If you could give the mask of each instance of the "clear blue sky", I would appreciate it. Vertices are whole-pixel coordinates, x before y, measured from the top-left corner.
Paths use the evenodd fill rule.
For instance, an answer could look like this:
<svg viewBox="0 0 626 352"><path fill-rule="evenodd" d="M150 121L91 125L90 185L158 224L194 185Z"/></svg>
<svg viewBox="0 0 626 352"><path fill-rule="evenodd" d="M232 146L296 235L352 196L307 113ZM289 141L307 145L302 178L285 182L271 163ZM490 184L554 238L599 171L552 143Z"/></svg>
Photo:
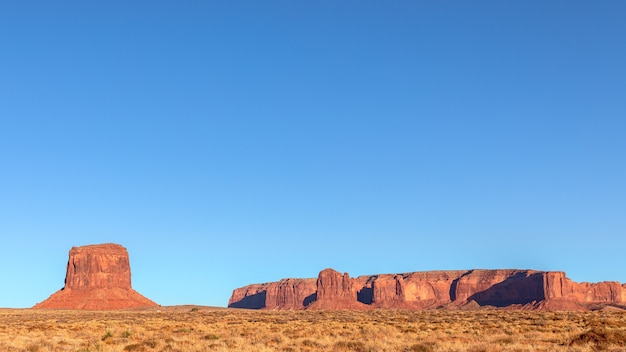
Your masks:
<svg viewBox="0 0 626 352"><path fill-rule="evenodd" d="M294 1L2 1L0 5L0 307L30 307L63 286L68 251L72 246L109 242L120 243L130 250L134 289L161 304L226 305L233 288L252 283L274 281L284 277L314 277L327 266L356 275L446 269L501 268L564 270L576 281L626 280L626 1Z"/></svg>

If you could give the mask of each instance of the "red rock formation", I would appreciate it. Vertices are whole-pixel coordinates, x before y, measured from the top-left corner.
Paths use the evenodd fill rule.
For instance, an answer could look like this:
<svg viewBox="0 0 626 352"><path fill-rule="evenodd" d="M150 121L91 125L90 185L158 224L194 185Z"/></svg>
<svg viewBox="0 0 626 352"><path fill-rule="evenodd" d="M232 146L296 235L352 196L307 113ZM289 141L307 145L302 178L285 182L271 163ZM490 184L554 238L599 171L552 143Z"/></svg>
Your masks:
<svg viewBox="0 0 626 352"><path fill-rule="evenodd" d="M260 309L266 308L266 304L267 290L272 286L277 286L279 282L271 282L273 283L253 284L234 289L232 294L229 300L228 307L235 308ZM313 278L308 280L314 280Z"/></svg>
<svg viewBox="0 0 626 352"><path fill-rule="evenodd" d="M279 284L268 288L266 300L266 307L270 309L278 308L287 309L298 309L304 306L307 306L315 300L316 285L314 280L310 279L283 279L277 283Z"/></svg>
<svg viewBox="0 0 626 352"><path fill-rule="evenodd" d="M566 300L584 303L626 303L626 284L623 285L618 282L608 281L597 283L576 283L567 278L563 272L549 272L545 273L544 284L546 299L561 300Z"/></svg>
<svg viewBox="0 0 626 352"><path fill-rule="evenodd" d="M328 268L319 273L317 281L317 300L352 300L356 301L356 289L355 289L352 281L347 273L342 274L332 269Z"/></svg>
<svg viewBox="0 0 626 352"><path fill-rule="evenodd" d="M565 310L593 309L609 305L623 306L626 302L626 286L616 282L586 283L576 283L567 278L563 272L546 272L530 270L486 270L417 272L401 274L387 274L350 278L348 274L341 274L331 269L325 269L318 275L316 291L311 292L307 297L314 297L315 301L309 305L299 304L300 299L292 299L293 294L282 295L273 287L280 287L281 283L294 279L283 280L278 283L269 283L262 287L252 285L234 291L228 307L258 308L321 309L361 309L384 308L419 309L446 308L451 309L487 306L505 308ZM265 306L252 306L246 302L261 294L264 295L262 300L275 303Z"/></svg>
<svg viewBox="0 0 626 352"><path fill-rule="evenodd" d="M372 276L369 280L373 289L373 296L371 302L374 306L381 308L391 308L389 307L412 309L420 309L435 308L452 302L451 289L459 278L467 271L431 271L429 272L416 272L403 274L389 275L382 275Z"/></svg>
<svg viewBox="0 0 626 352"><path fill-rule="evenodd" d="M78 247L73 247L69 252L65 283L64 287L52 295L46 300L37 304L33 308L104 310L141 307L156 306L158 305L132 289L129 257L126 249L120 245L114 244L101 244Z"/></svg>
<svg viewBox="0 0 626 352"><path fill-rule="evenodd" d="M234 290L229 302L228 306L233 308L266 309L301 309L316 300L316 279L284 279L277 282L250 285L240 288Z"/></svg>
<svg viewBox="0 0 626 352"><path fill-rule="evenodd" d="M543 273L531 270L472 270L459 278L454 289L454 301L461 304L467 301L473 300L482 306L486 305L498 307L503 307L513 305L521 305L532 304L545 299L543 284Z"/></svg>
<svg viewBox="0 0 626 352"><path fill-rule="evenodd" d="M367 309L368 307L362 303L358 302L357 292L354 281L347 273L342 274L332 269L325 269L319 273L316 284L317 288L316 297L316 301L311 304L307 309Z"/></svg>
<svg viewBox="0 0 626 352"><path fill-rule="evenodd" d="M400 302L406 302L406 297L405 293L406 289L406 284L402 275L380 275L372 282L373 296L372 303L378 305L393 305Z"/></svg>

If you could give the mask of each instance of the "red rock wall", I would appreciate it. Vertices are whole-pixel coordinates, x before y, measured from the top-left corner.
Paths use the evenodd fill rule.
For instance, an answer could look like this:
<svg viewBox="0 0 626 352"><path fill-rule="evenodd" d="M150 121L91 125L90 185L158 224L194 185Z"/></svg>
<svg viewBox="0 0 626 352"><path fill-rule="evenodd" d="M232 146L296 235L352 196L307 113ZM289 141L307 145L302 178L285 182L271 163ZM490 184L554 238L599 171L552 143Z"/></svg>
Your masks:
<svg viewBox="0 0 626 352"><path fill-rule="evenodd" d="M332 269L325 269L319 273L316 283L316 300L306 309L368 309L369 307L358 301L358 294L356 284L358 282L353 279L346 273L342 274Z"/></svg>
<svg viewBox="0 0 626 352"><path fill-rule="evenodd" d="M331 269L325 269L318 275L316 291L309 291L316 300L310 305L299 304L300 298L294 300L295 294L290 292L286 294L279 290L280 283L265 284L274 289L262 289L267 296L268 308L311 309L362 309L381 308L426 309L443 307L452 308L469 305L539 309L585 309L592 304L620 304L626 302L626 286L616 282L586 283L576 283L567 278L563 272L545 272L530 270L481 270L459 271L437 271L365 276L350 278L348 274L342 274ZM259 288L251 289L255 284L246 288L234 290L229 306L237 306L258 294ZM307 290L312 290L311 286L307 286Z"/></svg>
<svg viewBox="0 0 626 352"><path fill-rule="evenodd" d="M372 276L370 280L373 287L373 295L372 304L378 308L394 307L412 309L419 309L434 308L448 304L453 301L451 294L455 294L453 288L460 277L468 271L431 271L429 272L417 272L393 275L380 275Z"/></svg>
<svg viewBox="0 0 626 352"><path fill-rule="evenodd" d="M317 281L317 300L352 300L356 301L356 289L353 281L347 273L342 274L332 269L325 269L319 273Z"/></svg>
<svg viewBox="0 0 626 352"><path fill-rule="evenodd" d="M87 288L106 287L131 288L131 277L129 257L126 249L120 245L114 244L104 244L102 245L92 245L80 247L73 247L70 251L66 275L65 288L78 290Z"/></svg>
<svg viewBox="0 0 626 352"><path fill-rule="evenodd" d="M267 289L272 285L276 285L279 283L268 283L264 284L254 284L235 289L232 294L227 307L238 308L261 309L266 307L266 303Z"/></svg>
<svg viewBox="0 0 626 352"><path fill-rule="evenodd" d="M616 282L608 281L596 283L576 283L567 278L563 272L549 272L544 274L544 286L546 299L566 300L584 303L626 303L626 286Z"/></svg>
<svg viewBox="0 0 626 352"><path fill-rule="evenodd" d="M394 303L406 301L405 292L405 283L404 278L400 275L380 275L372 281L372 286L373 292L372 303L378 305L393 305Z"/></svg>
<svg viewBox="0 0 626 352"><path fill-rule="evenodd" d="M34 308L57 309L74 309L105 310L157 306L157 304L132 289L129 259L127 250L119 244L102 244L79 247L73 247L69 252L65 283L64 287L52 295L46 300L35 305Z"/></svg>
<svg viewBox="0 0 626 352"><path fill-rule="evenodd" d="M299 309L308 305L315 300L316 285L314 279L282 279L277 285L273 285L267 289L266 307L268 308Z"/></svg>
<svg viewBox="0 0 626 352"><path fill-rule="evenodd" d="M565 272L548 272L543 274L543 280L544 296L546 300L555 299L562 299L566 294L564 291L568 290L568 285L567 281L570 281L565 276Z"/></svg>
<svg viewBox="0 0 626 352"><path fill-rule="evenodd" d="M307 306L311 303L316 300L316 279L284 279L280 281L262 284L255 284L235 289L228 303L228 307L238 308L259 309L301 309Z"/></svg>
<svg viewBox="0 0 626 352"><path fill-rule="evenodd" d="M465 302L474 301L482 306L486 305L499 307L503 307L513 305L525 305L535 303L545 299L543 284L543 272L528 270L473 270L459 278L454 291L454 301L462 304Z"/></svg>

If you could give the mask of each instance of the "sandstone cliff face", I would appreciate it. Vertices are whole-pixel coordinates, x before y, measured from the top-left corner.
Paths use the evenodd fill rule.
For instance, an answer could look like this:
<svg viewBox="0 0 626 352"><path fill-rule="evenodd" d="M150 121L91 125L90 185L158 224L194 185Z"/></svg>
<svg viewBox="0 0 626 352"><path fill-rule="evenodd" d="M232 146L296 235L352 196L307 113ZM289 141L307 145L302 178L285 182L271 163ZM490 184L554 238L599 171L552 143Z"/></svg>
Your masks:
<svg viewBox="0 0 626 352"><path fill-rule="evenodd" d="M481 306L486 305L499 307L503 307L513 305L524 305L538 302L545 299L543 287L543 273L530 270L472 270L458 279L454 288L454 295L453 300L460 303L468 301L475 301Z"/></svg>
<svg viewBox="0 0 626 352"><path fill-rule="evenodd" d="M307 309L366 309L369 308L362 303L358 302L358 298L354 280L346 273L342 274L332 269L325 269L319 273L316 283L316 299Z"/></svg>
<svg viewBox="0 0 626 352"><path fill-rule="evenodd" d="M250 285L240 288L234 290L227 306L235 308L262 309L301 309L309 305L316 300L316 279L284 279L278 282Z"/></svg>
<svg viewBox="0 0 626 352"><path fill-rule="evenodd" d="M351 300L356 300L356 290L352 281L347 273L342 274L330 268L320 272L317 281L317 300L342 300L346 299Z"/></svg>
<svg viewBox="0 0 626 352"><path fill-rule="evenodd" d="M583 303L626 303L626 284L623 285L618 282L608 281L597 283L576 283L567 278L563 272L551 272L545 274L545 290L547 299L568 300Z"/></svg>
<svg viewBox="0 0 626 352"><path fill-rule="evenodd" d="M315 280L297 279L283 279L275 286L268 288L267 292L266 305L267 308L297 309L304 306L306 307L315 300L316 292Z"/></svg>
<svg viewBox="0 0 626 352"><path fill-rule="evenodd" d="M131 279L129 257L125 248L119 245L111 244L105 244L101 245L94 245L79 247L74 247L70 250L65 285L65 289L79 290L100 287L106 287L131 288Z"/></svg>
<svg viewBox="0 0 626 352"><path fill-rule="evenodd" d="M422 309L445 308L450 309L487 306L503 308L567 310L577 310L606 305L622 305L626 303L626 286L616 282L586 283L574 283L561 272L546 272L530 270L486 270L418 272L399 274L385 274L351 278L347 273L343 274L331 269L326 269L319 273L314 292L311 286L307 286L308 299L307 304L299 303L303 294L297 297L292 289L280 291L280 287L290 280L315 280L313 279L291 279L261 285L252 285L234 291L228 307L252 308L295 309L364 309L381 308ZM248 303L262 295L264 302L273 302L262 305Z"/></svg>
<svg viewBox="0 0 626 352"><path fill-rule="evenodd" d="M435 308L449 303L453 300L451 296L451 289L455 284L456 280L467 272L465 271L432 271L428 272L419 272L400 274L391 274L371 276L368 281L368 285L372 285L372 298L370 303L379 308L391 308L420 309Z"/></svg>
<svg viewBox="0 0 626 352"><path fill-rule="evenodd" d="M101 310L157 306L157 304L141 295L131 288L131 276L128 252L123 246L115 244L102 244L79 247L74 247L70 250L66 273L65 284L63 288L52 295L46 300L37 304L32 308L65 309L78 309Z"/></svg>
<svg viewBox="0 0 626 352"><path fill-rule="evenodd" d="M232 294L229 300L228 307L237 308L261 309L266 307L266 297L268 288L272 285L276 285L279 283L275 282L276 283L254 284L248 285L240 288L234 289Z"/></svg>
<svg viewBox="0 0 626 352"><path fill-rule="evenodd" d="M372 281L372 288L373 292L372 303L379 305L394 305L394 303L402 302L406 302L406 297L405 293L406 289L406 284L402 275L379 275L376 279Z"/></svg>

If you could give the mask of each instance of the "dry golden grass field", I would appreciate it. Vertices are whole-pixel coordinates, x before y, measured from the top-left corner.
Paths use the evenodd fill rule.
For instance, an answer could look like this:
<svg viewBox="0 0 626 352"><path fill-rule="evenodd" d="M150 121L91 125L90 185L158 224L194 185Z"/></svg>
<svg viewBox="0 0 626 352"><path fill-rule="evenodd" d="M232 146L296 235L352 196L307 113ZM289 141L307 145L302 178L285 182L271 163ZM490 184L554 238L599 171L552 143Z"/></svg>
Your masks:
<svg viewBox="0 0 626 352"><path fill-rule="evenodd" d="M506 311L500 310L452 311L441 310L413 311L376 310L372 311L254 311L182 306L130 311L105 311L101 312L56 310L0 309L0 352L93 351L317 351L417 352L436 351L626 351L626 313L605 311L579 312Z"/></svg>

